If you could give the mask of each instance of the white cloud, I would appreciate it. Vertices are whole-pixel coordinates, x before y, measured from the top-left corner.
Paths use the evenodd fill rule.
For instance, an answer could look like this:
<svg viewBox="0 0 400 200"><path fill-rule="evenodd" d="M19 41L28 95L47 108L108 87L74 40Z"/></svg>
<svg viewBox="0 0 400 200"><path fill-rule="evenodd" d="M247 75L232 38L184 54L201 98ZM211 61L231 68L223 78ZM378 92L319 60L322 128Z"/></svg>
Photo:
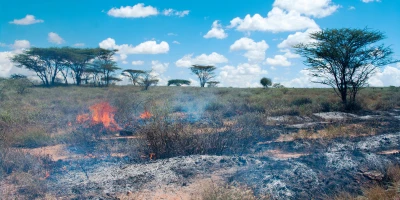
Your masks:
<svg viewBox="0 0 400 200"><path fill-rule="evenodd" d="M327 87L327 86L319 84L314 83L311 81L315 79L309 75L309 71L304 69L299 72L299 76L296 78L292 79L288 81L282 81L281 84L287 87L303 88L318 87Z"/></svg>
<svg viewBox="0 0 400 200"><path fill-rule="evenodd" d="M169 63L161 63L161 62L157 60L154 60L151 62L152 66L152 70L151 75L155 77L159 80L158 84L161 85L167 85L167 80L168 82L169 77L165 77L164 74L167 70L169 65Z"/></svg>
<svg viewBox="0 0 400 200"><path fill-rule="evenodd" d="M11 45L14 50L14 51L21 52L21 51L30 47L30 42L27 40L15 40L13 45Z"/></svg>
<svg viewBox="0 0 400 200"><path fill-rule="evenodd" d="M166 35L171 36L178 36L178 34L174 33L169 33Z"/></svg>
<svg viewBox="0 0 400 200"><path fill-rule="evenodd" d="M147 41L140 44L136 46L131 46L133 45L127 44L117 45L114 39L112 38L108 38L99 43L99 47L101 48L108 49L116 49L118 50L117 54L158 54L167 53L169 50L169 45L167 42L163 41L158 44L157 43L156 41Z"/></svg>
<svg viewBox="0 0 400 200"><path fill-rule="evenodd" d="M390 66L386 66L386 67L382 69L378 69L376 73L368 80L368 83L372 86L379 86L377 87L386 86L391 86L389 85L398 86L396 87L400 86L400 65L397 66L399 66L398 68Z"/></svg>
<svg viewBox="0 0 400 200"><path fill-rule="evenodd" d="M228 59L226 57L215 52L214 52L209 55L203 54L193 58L193 54L190 54L186 55L177 61L175 62L176 66L181 67L190 67L193 65L214 65L222 63L227 63L228 61Z"/></svg>
<svg viewBox="0 0 400 200"><path fill-rule="evenodd" d="M207 38L212 38L223 39L227 37L228 35L224 30L221 25L221 24L217 23L220 21L216 20L215 20L212 25L212 29L205 35L202 37Z"/></svg>
<svg viewBox="0 0 400 200"><path fill-rule="evenodd" d="M259 62L265 59L265 52L269 47L267 43L263 40L259 42L256 42L250 38L244 37L238 40L237 40L230 46L230 50L233 51L243 50L248 51L243 55L248 58L249 62Z"/></svg>
<svg viewBox="0 0 400 200"><path fill-rule="evenodd" d="M176 41L171 42L175 44L180 44L180 42Z"/></svg>
<svg viewBox="0 0 400 200"><path fill-rule="evenodd" d="M7 45L8 44L2 43L0 41L0 47L6 47Z"/></svg>
<svg viewBox="0 0 400 200"><path fill-rule="evenodd" d="M189 14L190 11L188 10L181 11L177 11L173 9L165 9L162 14L166 16L172 16L174 15L179 17L183 17Z"/></svg>
<svg viewBox="0 0 400 200"><path fill-rule="evenodd" d="M77 43L72 46L78 47L82 47L86 45L83 43Z"/></svg>
<svg viewBox="0 0 400 200"><path fill-rule="evenodd" d="M51 32L48 35L48 41L51 43L57 44L61 44L65 42L63 38L60 37L57 33Z"/></svg>
<svg viewBox="0 0 400 200"><path fill-rule="evenodd" d="M110 16L122 18L143 18L152 16L156 16L160 14L167 16L174 16L183 17L189 14L190 10L179 11L172 9L166 9L164 10L160 13L158 9L149 5L145 7L145 4L141 3L139 3L133 6L122 6L119 8L113 8L111 9L106 13Z"/></svg>
<svg viewBox="0 0 400 200"><path fill-rule="evenodd" d="M297 32L293 34L290 34L287 38L279 44L278 43L278 48L290 48L295 45L302 43L306 44L312 42L316 41L310 38L310 34L314 32L316 32L322 30L318 28L314 28L312 29L307 29L306 31L302 32Z"/></svg>
<svg viewBox="0 0 400 200"><path fill-rule="evenodd" d="M269 65L276 66L291 66L291 62L289 62L285 56L281 55L275 55L274 58L267 58L265 63Z"/></svg>
<svg viewBox="0 0 400 200"><path fill-rule="evenodd" d="M10 59L15 55L22 52L22 50L23 50L30 47L30 42L26 40L15 40L14 44L10 45L6 45L8 46L13 50L11 51L0 52L0 77L8 77L12 74L17 73L28 75L33 75L33 73L27 70L22 68L18 68L14 66Z"/></svg>
<svg viewBox="0 0 400 200"><path fill-rule="evenodd" d="M353 6L350 6L349 5L348 10L354 10L357 9Z"/></svg>
<svg viewBox="0 0 400 200"><path fill-rule="evenodd" d="M278 7L274 7L268 14L269 15L265 18L258 14L253 15L255 16L246 15L244 19L237 17L231 20L229 28L235 28L239 31L255 31L276 32L293 31L306 29L311 28L319 28L315 21L307 17L302 15L297 11L293 10L289 11L286 11Z"/></svg>
<svg viewBox="0 0 400 200"><path fill-rule="evenodd" d="M151 72L154 72L158 74L159 75L160 75L166 72L167 68L168 70L169 63L162 63L159 61L156 60L151 62L152 66L152 70L154 70Z"/></svg>
<svg viewBox="0 0 400 200"><path fill-rule="evenodd" d="M360 0L365 3L376 2L381 2L381 0Z"/></svg>
<svg viewBox="0 0 400 200"><path fill-rule="evenodd" d="M335 5L330 1L332 0L311 0L313 1L307 0L275 0L273 6L289 11L295 11L299 13L303 14L307 16L311 16L319 18L325 17L330 15L336 11L340 6L339 5Z"/></svg>
<svg viewBox="0 0 400 200"><path fill-rule="evenodd" d="M284 56L287 58L298 58L302 57L298 54L293 53L289 50L291 49L283 49L279 51L284 52L285 52Z"/></svg>
<svg viewBox="0 0 400 200"><path fill-rule="evenodd" d="M239 64L237 67L233 66L227 65L221 68L220 71L219 75L217 78L218 81L220 81L222 86L229 87L260 87L259 81L263 75L265 75L269 73L267 71L262 69L259 65L255 64L243 63L245 64Z"/></svg>
<svg viewBox="0 0 400 200"><path fill-rule="evenodd" d="M142 3L139 3L133 6L128 6L124 7L122 6L119 8L113 8L111 9L106 13L110 16L124 18L143 18L151 16L158 15L159 12L158 12L157 8L155 8L151 6L146 6Z"/></svg>
<svg viewBox="0 0 400 200"><path fill-rule="evenodd" d="M135 66L138 65L143 65L144 63L144 61L140 60L136 60L138 61L132 61L132 63L131 64Z"/></svg>
<svg viewBox="0 0 400 200"><path fill-rule="evenodd" d="M275 69L275 66L282 66L286 67L291 66L292 63L287 59L290 58L298 58L301 56L298 54L293 53L289 50L291 49L284 49L279 51L284 52L286 53L282 55L275 55L274 58L267 58L264 64L267 64L273 66L270 68Z"/></svg>
<svg viewBox="0 0 400 200"><path fill-rule="evenodd" d="M124 60L123 62L122 60L122 64L126 64L124 65L128 64L128 62Z"/></svg>
<svg viewBox="0 0 400 200"><path fill-rule="evenodd" d="M42 23L45 21L40 19L35 19L35 16L33 15L29 15L29 14L24 17L26 18L19 19L15 19L12 21L8 23L19 25L29 25L38 23Z"/></svg>

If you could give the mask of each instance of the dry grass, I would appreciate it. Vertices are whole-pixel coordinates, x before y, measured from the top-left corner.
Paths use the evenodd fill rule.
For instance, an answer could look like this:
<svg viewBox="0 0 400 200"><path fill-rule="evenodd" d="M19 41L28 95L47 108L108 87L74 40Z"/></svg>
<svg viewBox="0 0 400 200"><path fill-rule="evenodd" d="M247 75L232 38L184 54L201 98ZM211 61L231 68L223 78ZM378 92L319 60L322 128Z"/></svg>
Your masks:
<svg viewBox="0 0 400 200"><path fill-rule="evenodd" d="M291 141L299 139L332 139L342 137L358 137L375 135L376 133L376 129L371 127L366 126L362 124L347 124L345 125L330 125L327 127L323 129L315 131L311 130L301 129L298 132L287 135L282 135L276 140L280 142L287 141Z"/></svg>
<svg viewBox="0 0 400 200"><path fill-rule="evenodd" d="M374 185L363 188L362 191L363 194L360 196L355 196L346 192L339 193L338 195L335 195L333 199L338 200L396 200L400 199L400 167L396 165L396 166L392 165L387 168L385 176L388 182L378 183ZM328 198L331 199L333 198Z"/></svg>
<svg viewBox="0 0 400 200"><path fill-rule="evenodd" d="M272 199L268 196L264 196L260 197L255 196L253 191L249 188L242 186L230 185L224 184L226 185L218 185L212 182L211 182L206 185L205 185L200 189L202 190L199 199L204 200L263 200Z"/></svg>

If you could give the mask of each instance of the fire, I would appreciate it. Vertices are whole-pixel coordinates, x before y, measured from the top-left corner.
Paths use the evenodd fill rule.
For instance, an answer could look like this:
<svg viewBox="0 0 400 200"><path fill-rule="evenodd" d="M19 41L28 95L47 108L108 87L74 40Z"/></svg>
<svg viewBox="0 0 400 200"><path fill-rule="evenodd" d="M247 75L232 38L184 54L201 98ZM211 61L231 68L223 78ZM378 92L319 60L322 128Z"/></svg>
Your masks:
<svg viewBox="0 0 400 200"><path fill-rule="evenodd" d="M148 119L152 117L152 114L150 112L146 111L145 111L144 112L140 114L140 118L143 119Z"/></svg>
<svg viewBox="0 0 400 200"><path fill-rule="evenodd" d="M90 121L91 125L101 124L107 129L111 131L116 131L121 129L114 119L114 114L115 116L116 109L111 106L108 102L102 102L97 104L90 106L89 111L90 109L91 114L82 114L77 116L76 119L77 123L84 123Z"/></svg>

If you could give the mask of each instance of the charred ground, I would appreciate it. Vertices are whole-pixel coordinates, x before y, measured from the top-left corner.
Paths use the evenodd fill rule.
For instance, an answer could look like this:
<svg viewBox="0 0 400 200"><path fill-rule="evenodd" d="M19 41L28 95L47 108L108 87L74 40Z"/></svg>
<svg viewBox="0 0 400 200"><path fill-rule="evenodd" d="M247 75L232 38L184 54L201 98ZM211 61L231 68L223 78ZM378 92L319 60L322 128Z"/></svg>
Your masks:
<svg viewBox="0 0 400 200"><path fill-rule="evenodd" d="M395 88L369 88L360 92L361 109L349 114L343 113L335 95L330 89L245 89L223 88L157 87L142 92L139 87L123 86L105 88L76 87L30 88L21 93L12 88L2 90L0 106L1 146L0 164L1 168L1 193L4 198L22 198L109 199L178 198L207 199L209 184L215 184L216 196L233 194L238 197L253 199L261 197L270 198L326 198L347 192L353 195L363 195L363 188L378 185L385 189L391 180L387 172L390 167L399 164L400 116L400 91ZM106 104L110 106L104 114L104 109L93 111L94 106ZM115 123L110 129L97 115L107 118L109 124ZM84 114L86 120L77 120Z"/></svg>

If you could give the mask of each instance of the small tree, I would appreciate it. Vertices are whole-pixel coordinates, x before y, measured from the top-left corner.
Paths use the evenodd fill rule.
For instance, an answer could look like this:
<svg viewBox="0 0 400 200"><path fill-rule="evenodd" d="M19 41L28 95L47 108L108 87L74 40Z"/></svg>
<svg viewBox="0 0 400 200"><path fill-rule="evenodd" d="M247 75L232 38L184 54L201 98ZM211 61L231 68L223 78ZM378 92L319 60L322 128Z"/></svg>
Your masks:
<svg viewBox="0 0 400 200"><path fill-rule="evenodd" d="M208 84L207 87L215 87L221 82L215 81L210 81L206 83Z"/></svg>
<svg viewBox="0 0 400 200"><path fill-rule="evenodd" d="M274 88L285 88L285 86L280 84L281 83L276 83L271 86Z"/></svg>
<svg viewBox="0 0 400 200"><path fill-rule="evenodd" d="M159 81L154 75L152 75L151 71L145 71L145 73L143 75L140 79L139 83L143 88L144 90L148 90L150 86L155 85L157 85Z"/></svg>
<svg viewBox="0 0 400 200"><path fill-rule="evenodd" d="M269 78L264 77L260 80L261 86L262 84L264 88L267 88L272 85L272 80Z"/></svg>
<svg viewBox="0 0 400 200"><path fill-rule="evenodd" d="M189 85L192 83L188 80L178 79L173 79L168 81L168 86L173 85L179 86L184 85Z"/></svg>
<svg viewBox="0 0 400 200"><path fill-rule="evenodd" d="M136 86L136 84L139 84L140 76L144 74L146 72L142 70L126 69L128 70L124 70L122 73L123 76L129 77L130 81L131 79L132 84Z"/></svg>
<svg viewBox="0 0 400 200"><path fill-rule="evenodd" d="M392 51L389 47L385 47L383 44L375 45L375 43L385 38L384 34L378 31L374 31L367 29L353 29L343 28L341 29L327 29L310 34L310 37L316 41L308 44L300 44L295 46L297 52L305 58L304 64L308 66L312 76L318 78L313 82L331 86L335 92L341 99L346 109L351 109L355 102L358 91L367 84L368 79L375 73L378 67L393 63L398 62L390 58Z"/></svg>
<svg viewBox="0 0 400 200"><path fill-rule="evenodd" d="M200 82L200 86L203 87L204 87L206 83L210 80L215 77L214 72L214 70L217 68L213 66L204 66L198 65L194 65L190 68L192 72L198 76Z"/></svg>

